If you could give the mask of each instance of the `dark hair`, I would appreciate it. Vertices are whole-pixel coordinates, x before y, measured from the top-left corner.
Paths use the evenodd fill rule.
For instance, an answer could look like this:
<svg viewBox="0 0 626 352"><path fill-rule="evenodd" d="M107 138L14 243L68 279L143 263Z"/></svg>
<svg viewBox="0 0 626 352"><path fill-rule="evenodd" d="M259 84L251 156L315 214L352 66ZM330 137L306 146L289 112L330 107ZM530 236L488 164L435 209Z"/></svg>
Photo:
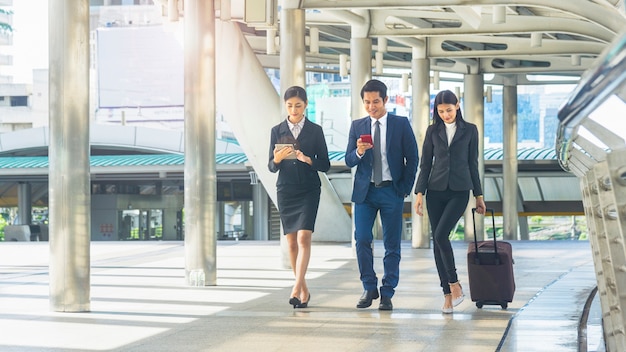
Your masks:
<svg viewBox="0 0 626 352"><path fill-rule="evenodd" d="M299 86L291 86L285 91L284 96L284 101L286 101L291 98L296 97L298 97L304 101L305 103L308 102L307 97L306 90L303 88Z"/></svg>
<svg viewBox="0 0 626 352"><path fill-rule="evenodd" d="M365 84L362 88L360 93L362 100L364 97L364 93L367 92L379 92L380 97L384 100L387 96L387 86L381 81L374 79L372 79L365 83Z"/></svg>
<svg viewBox="0 0 626 352"><path fill-rule="evenodd" d="M449 90L444 90L439 92L436 96L434 100L433 107L433 124L444 123L438 112L437 106L441 104L451 104L455 105L459 102L458 98L455 93ZM456 120L464 121L460 108L456 110Z"/></svg>

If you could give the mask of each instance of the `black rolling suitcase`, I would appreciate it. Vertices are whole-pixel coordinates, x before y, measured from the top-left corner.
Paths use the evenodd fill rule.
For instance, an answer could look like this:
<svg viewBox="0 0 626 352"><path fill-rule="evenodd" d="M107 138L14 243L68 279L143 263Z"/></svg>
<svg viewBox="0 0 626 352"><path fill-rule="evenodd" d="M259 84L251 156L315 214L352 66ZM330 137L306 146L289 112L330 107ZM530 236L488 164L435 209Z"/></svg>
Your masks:
<svg viewBox="0 0 626 352"><path fill-rule="evenodd" d="M486 211L491 213L493 226L493 240L477 241L475 235L474 242L469 244L467 256L469 282L471 298L478 308L482 308L485 305L499 305L504 309L508 308L508 303L512 301L515 289L514 275L513 270L512 248L510 242L496 241L495 219L493 209L487 209ZM474 218L476 209L472 208L472 214ZM474 233L476 234L475 220L474 222Z"/></svg>

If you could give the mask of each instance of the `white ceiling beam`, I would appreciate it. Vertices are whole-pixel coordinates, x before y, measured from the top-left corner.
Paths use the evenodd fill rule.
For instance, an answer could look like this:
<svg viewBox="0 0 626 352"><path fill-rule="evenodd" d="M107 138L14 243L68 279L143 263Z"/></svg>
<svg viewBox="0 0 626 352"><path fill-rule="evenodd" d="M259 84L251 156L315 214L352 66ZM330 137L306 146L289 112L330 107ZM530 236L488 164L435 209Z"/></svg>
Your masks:
<svg viewBox="0 0 626 352"><path fill-rule="evenodd" d="M505 40L496 37L488 38L477 36L442 36L429 38L428 57L484 57L495 56L502 57L510 55L569 55L573 54L592 55L599 55L607 46L600 43L593 43L570 40L543 40L545 46L534 48L529 48L528 42L528 38L509 38ZM460 51L450 51L442 49L442 45L444 41L463 41L481 43L498 43L507 45L507 50L482 50ZM396 41L396 38L388 38L391 40Z"/></svg>
<svg viewBox="0 0 626 352"><path fill-rule="evenodd" d="M561 12L577 17L584 18L594 23L600 27L608 29L616 34L621 33L624 27L624 17L622 13L604 5L585 0L556 1L534 0L524 0L523 5L529 7L534 7ZM389 9L401 7L409 9L414 8L467 6L472 4L465 0L428 0L424 1L406 0L388 0L384 1L376 0L303 0L302 8L309 9L342 8L346 9L365 8L372 10L381 9ZM475 2L483 6L504 5L511 5L511 2L502 0L483 0Z"/></svg>
<svg viewBox="0 0 626 352"><path fill-rule="evenodd" d="M466 23L471 27L475 29L479 28L481 24L482 20L482 12L481 14L482 8L479 6L452 6L451 9Z"/></svg>
<svg viewBox="0 0 626 352"><path fill-rule="evenodd" d="M462 34L473 35L492 35L496 33L502 36L509 34L527 34L531 32L558 33L577 35L607 43L612 42L616 37L615 33L606 30L584 20L576 19L561 18L534 16L509 16L506 24L493 24L488 14L484 16L489 17L482 22L480 28L475 28L467 26L447 28L390 28L389 24L385 22L386 15L384 12L376 11L372 13L372 27L370 31L370 36L429 36Z"/></svg>

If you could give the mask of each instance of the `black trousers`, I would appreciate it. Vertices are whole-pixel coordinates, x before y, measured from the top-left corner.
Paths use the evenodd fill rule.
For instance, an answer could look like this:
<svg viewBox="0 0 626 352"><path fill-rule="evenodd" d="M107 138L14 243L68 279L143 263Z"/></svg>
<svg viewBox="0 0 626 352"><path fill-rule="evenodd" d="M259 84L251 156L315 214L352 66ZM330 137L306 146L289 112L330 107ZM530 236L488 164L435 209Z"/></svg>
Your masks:
<svg viewBox="0 0 626 352"><path fill-rule="evenodd" d="M465 211L469 200L469 191L453 191L449 189L445 191L436 191L428 190L426 195L427 209L430 221L433 237L433 247L436 266L444 294L450 293L450 289L449 284L458 281L453 250L449 239L450 233L457 223Z"/></svg>

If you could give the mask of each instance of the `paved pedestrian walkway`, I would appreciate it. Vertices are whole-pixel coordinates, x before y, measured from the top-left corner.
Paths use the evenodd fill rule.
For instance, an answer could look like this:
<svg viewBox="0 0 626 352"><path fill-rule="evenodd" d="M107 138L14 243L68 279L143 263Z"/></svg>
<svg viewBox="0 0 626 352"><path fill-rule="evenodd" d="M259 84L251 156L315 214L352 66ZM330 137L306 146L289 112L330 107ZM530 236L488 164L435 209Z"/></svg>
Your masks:
<svg viewBox="0 0 626 352"><path fill-rule="evenodd" d="M294 310L288 303L293 277L291 270L284 267L278 242L220 241L217 247L217 286L195 288L184 285L184 251L182 242L93 242L91 246L91 311L84 313L59 313L50 311L48 285L48 244L44 242L32 243L0 243L0 351L296 351L300 352L339 351L453 351L457 352L506 351L578 351L578 316L595 283L589 242L580 241L512 242L517 289L513 301L505 311L498 306L488 306L478 309L470 299L467 281L466 242L453 242L458 270L468 298L449 316L439 311L443 301L430 249L412 249L409 242L403 243L400 284L393 300L393 312L377 311L378 300L369 309L356 309L355 305L362 292L355 258L350 244L314 244L308 279L312 297L309 308ZM382 243L375 242L376 270L382 272ZM590 345L599 344L597 328Z"/></svg>

